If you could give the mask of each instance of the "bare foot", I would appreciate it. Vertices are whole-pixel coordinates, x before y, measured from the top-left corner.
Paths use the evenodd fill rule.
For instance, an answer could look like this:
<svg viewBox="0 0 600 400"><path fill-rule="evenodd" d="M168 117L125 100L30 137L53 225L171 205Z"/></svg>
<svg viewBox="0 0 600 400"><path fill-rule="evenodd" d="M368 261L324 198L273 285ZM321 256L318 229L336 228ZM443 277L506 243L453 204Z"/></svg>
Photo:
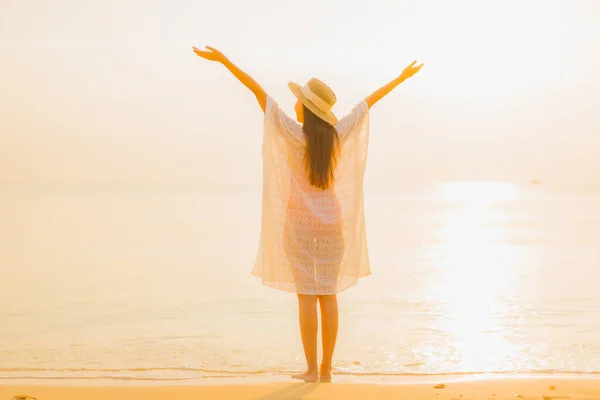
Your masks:
<svg viewBox="0 0 600 400"><path fill-rule="evenodd" d="M317 382L318 378L318 374L317 371L306 371L306 372L299 374L292 375L293 380L294 379L303 380L306 382Z"/></svg>
<svg viewBox="0 0 600 400"><path fill-rule="evenodd" d="M332 367L330 366L321 366L319 376L320 374L320 379L319 377L320 382L327 383L331 383L332 377Z"/></svg>

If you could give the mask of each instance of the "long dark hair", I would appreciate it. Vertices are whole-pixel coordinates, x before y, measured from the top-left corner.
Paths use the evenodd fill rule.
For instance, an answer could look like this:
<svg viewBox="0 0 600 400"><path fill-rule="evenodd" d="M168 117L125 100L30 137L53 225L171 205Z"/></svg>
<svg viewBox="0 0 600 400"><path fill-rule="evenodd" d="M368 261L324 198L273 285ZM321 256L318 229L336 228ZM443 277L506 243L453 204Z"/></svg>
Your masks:
<svg viewBox="0 0 600 400"><path fill-rule="evenodd" d="M337 165L340 153L340 144L337 130L330 124L317 116L305 106L303 108L304 115L303 130L306 145L304 158L305 164L305 172L307 173L310 184L318 189L325 190L329 188L334 182L334 175Z"/></svg>

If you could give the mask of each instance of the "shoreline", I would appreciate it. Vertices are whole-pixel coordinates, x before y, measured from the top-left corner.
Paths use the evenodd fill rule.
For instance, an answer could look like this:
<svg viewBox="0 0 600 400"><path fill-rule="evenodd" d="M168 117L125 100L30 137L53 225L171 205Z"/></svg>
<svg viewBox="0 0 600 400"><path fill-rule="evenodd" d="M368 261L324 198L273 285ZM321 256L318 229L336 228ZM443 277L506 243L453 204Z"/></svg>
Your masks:
<svg viewBox="0 0 600 400"><path fill-rule="evenodd" d="M264 375L266 376L206 377L173 379L167 378L107 378L103 377L95 378L51 377L47 378L35 377L0 378L0 387L7 386L83 386L90 387L149 386L153 387L162 386L194 387L199 386L234 386L296 383L300 382L287 375ZM491 381L553 380L562 381L600 381L600 373L489 373L437 374L421 375L416 374L406 375L334 375L333 384L370 385L413 385L459 383L468 382Z"/></svg>

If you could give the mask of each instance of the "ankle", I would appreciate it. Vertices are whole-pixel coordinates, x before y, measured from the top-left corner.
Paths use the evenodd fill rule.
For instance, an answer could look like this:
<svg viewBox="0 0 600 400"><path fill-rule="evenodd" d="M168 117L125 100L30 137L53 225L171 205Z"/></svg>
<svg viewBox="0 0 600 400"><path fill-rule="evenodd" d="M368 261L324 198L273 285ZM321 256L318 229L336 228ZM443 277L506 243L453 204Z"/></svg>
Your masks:
<svg viewBox="0 0 600 400"><path fill-rule="evenodd" d="M323 371L331 371L332 369L332 364L330 363L322 363L320 367L320 370Z"/></svg>

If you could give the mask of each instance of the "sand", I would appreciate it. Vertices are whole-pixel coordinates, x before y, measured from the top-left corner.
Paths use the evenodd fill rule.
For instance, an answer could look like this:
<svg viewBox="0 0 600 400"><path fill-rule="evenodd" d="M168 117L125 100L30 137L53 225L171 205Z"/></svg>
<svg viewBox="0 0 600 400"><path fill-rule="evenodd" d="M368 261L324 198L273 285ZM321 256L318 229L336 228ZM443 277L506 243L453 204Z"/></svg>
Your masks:
<svg viewBox="0 0 600 400"><path fill-rule="evenodd" d="M473 378L443 381L444 388L435 389L435 382L379 383L304 383L292 382L250 383L220 384L214 381L208 384L186 385L113 383L105 383L83 384L71 381L50 384L42 382L20 382L0 383L0 400L10 400L16 395L26 395L33 396L40 400L98 400L102 399L119 400L155 399L202 400L218 399L227 400L271 400L284 399L329 400L415 399L432 400L472 400L476 399L491 400L514 399L556 400L560 399L585 400L591 399L600 400L600 376L580 376L576 375L568 378L548 377Z"/></svg>

